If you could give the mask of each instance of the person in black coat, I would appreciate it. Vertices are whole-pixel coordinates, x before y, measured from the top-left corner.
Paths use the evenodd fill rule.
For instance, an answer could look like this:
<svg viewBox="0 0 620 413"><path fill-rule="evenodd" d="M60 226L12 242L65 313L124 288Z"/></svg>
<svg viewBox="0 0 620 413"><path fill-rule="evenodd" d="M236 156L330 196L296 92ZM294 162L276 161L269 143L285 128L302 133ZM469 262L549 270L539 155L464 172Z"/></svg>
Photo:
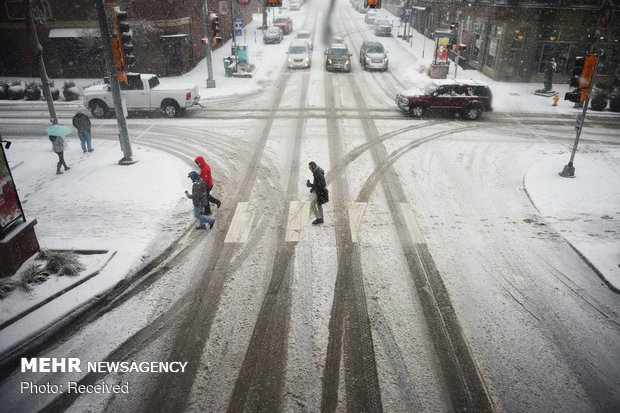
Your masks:
<svg viewBox="0 0 620 413"><path fill-rule="evenodd" d="M92 152L93 150L91 143L91 122L89 118L86 114L78 112L73 118L72 122L74 126L77 130L83 152Z"/></svg>
<svg viewBox="0 0 620 413"><path fill-rule="evenodd" d="M324 222L323 217L323 210L322 205L329 201L329 193L327 188L323 169L318 166L313 160L308 165L310 170L313 174L313 183L308 179L306 183L307 187L311 188L310 192L314 194L314 196L311 202L311 208L314 213L316 219L311 223L314 225L322 224Z"/></svg>

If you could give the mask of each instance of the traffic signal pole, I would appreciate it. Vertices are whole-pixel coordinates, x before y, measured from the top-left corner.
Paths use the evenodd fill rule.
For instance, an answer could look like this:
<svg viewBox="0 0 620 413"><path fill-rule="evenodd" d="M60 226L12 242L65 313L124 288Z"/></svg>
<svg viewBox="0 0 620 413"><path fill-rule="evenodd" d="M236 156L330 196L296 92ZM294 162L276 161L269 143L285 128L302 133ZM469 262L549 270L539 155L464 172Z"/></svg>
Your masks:
<svg viewBox="0 0 620 413"><path fill-rule="evenodd" d="M569 162L565 165L563 169L559 174L559 176L572 178L575 177L575 169L573 163L575 157L578 144L580 139L580 135L582 130L586 115L594 82L594 77L598 61L598 57L594 64L594 66L588 87L581 115L578 115L575 128L576 130L576 135L571 155Z"/></svg>
<svg viewBox="0 0 620 413"><path fill-rule="evenodd" d="M204 23L205 28L206 48L206 58L208 77L206 83L207 88L216 88L215 80L213 78L212 58L210 37L209 16L208 5L207 0L201 0L201 5Z"/></svg>
<svg viewBox="0 0 620 413"><path fill-rule="evenodd" d="M112 48L110 42L110 32L108 26L103 0L95 0L96 8L103 46L106 68L109 75L109 82L113 96L114 108L119 131L119 139L124 157L118 163L124 165L136 163L132 158L132 153L127 126L123 109L119 82L117 76L116 69L114 68Z"/></svg>
<svg viewBox="0 0 620 413"><path fill-rule="evenodd" d="M25 0L24 4L26 9L26 23L33 45L36 50L37 60L39 68L39 72L42 84L43 93L47 103L50 116L50 120L53 125L58 124L58 121L50 89L50 81L46 71L43 56L43 49L38 39L35 24L32 7L32 0Z"/></svg>

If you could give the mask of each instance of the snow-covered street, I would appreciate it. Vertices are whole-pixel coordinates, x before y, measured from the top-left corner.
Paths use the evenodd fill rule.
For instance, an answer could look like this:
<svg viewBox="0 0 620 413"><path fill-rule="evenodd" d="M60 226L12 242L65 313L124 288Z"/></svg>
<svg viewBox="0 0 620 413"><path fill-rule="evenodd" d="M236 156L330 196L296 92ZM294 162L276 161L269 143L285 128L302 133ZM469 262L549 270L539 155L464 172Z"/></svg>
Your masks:
<svg viewBox="0 0 620 413"><path fill-rule="evenodd" d="M390 71L383 73L363 71L355 59L361 40L373 37L361 16L346 2L338 3L332 19L334 34L342 35L354 54L351 74L324 72L319 1L291 13L297 29L310 29L316 36L311 69L290 71L284 67L286 44L263 46L255 33L259 15L245 33L257 71L253 79L224 78L222 64L215 64L216 89L206 89L204 61L182 79L200 83L203 108L192 109L181 119L129 117L127 121L136 164L122 166L115 119L93 119L93 152L83 153L75 133L69 136L65 157L72 170L55 176L56 157L43 130L48 124L44 104L9 104L0 122L0 133L13 144L5 151L27 219L37 219L35 229L42 249L102 252L81 256L87 268L78 278L93 276L46 304L42 302L72 283L55 275L31 292L17 290L0 301L0 353L6 361L39 334L45 346L33 346L39 357L78 357L83 363L101 361L171 361L188 363L184 374L123 373L23 373L15 363L0 383L0 404L8 411L325 411L448 411L464 409L503 411L614 411L620 404L620 174L620 125L617 114L606 112L588 117L575 158L576 178L559 177L573 149L575 110L569 101L551 107L551 99L531 94L538 85L494 82L477 72L458 69L458 77L487 81L494 93L494 111L473 122L442 115L417 120L401 113L393 102L397 91L424 84L429 78L420 67L429 63L432 48L421 58L422 36L417 33L410 45L395 37L381 40L389 51ZM196 230L190 202L183 193L192 186L187 176L199 154L210 163L221 208L213 209L214 229ZM108 385L129 383L128 394L78 394L64 391L35 393L19 391L23 382L96 384L105 381ZM313 160L325 170L330 196L323 225L311 225L308 161ZM59 104L60 123L70 125L77 103ZM214 52L214 62L221 62L226 45ZM57 329L65 320L71 328Z"/></svg>

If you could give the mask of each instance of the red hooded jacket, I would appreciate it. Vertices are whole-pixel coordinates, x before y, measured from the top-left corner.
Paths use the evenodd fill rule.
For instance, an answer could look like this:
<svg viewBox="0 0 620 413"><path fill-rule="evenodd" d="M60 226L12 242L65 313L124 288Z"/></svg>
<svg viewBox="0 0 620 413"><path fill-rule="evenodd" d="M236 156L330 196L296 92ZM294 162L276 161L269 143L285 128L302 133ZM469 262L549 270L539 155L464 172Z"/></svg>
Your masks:
<svg viewBox="0 0 620 413"><path fill-rule="evenodd" d="M212 176L211 173L211 169L209 165L205 160L203 156L197 156L195 159L195 163L199 166L200 170L200 176L204 181L208 189L211 190L213 186Z"/></svg>

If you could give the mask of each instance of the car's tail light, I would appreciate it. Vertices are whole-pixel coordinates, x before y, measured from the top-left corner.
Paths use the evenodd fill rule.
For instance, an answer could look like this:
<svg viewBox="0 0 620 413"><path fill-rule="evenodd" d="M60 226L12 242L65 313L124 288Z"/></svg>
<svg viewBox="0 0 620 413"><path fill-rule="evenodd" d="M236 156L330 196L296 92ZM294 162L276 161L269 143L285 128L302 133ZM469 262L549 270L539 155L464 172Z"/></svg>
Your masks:
<svg viewBox="0 0 620 413"><path fill-rule="evenodd" d="M186 95L186 100L190 100L192 99L192 95L191 92L188 92Z"/></svg>

